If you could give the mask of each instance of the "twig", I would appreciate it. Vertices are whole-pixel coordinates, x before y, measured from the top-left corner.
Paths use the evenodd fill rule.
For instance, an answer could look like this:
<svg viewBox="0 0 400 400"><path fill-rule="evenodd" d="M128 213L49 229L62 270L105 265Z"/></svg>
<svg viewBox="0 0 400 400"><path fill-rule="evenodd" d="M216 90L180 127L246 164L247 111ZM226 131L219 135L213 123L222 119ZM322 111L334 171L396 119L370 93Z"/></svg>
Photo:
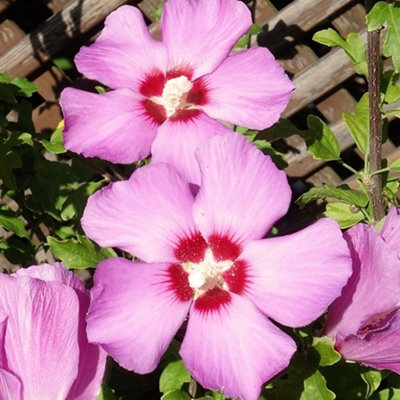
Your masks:
<svg viewBox="0 0 400 400"><path fill-rule="evenodd" d="M382 192L382 179L380 174L372 174L376 171L382 168L382 119L379 106L380 98L380 70L379 66L380 60L380 31L373 31L368 33L367 39L368 43L368 78L370 123L369 159L369 174L368 181L366 182L370 195L372 210L375 222L381 220L385 214ZM377 1L374 0L366 0L365 2L367 13Z"/></svg>

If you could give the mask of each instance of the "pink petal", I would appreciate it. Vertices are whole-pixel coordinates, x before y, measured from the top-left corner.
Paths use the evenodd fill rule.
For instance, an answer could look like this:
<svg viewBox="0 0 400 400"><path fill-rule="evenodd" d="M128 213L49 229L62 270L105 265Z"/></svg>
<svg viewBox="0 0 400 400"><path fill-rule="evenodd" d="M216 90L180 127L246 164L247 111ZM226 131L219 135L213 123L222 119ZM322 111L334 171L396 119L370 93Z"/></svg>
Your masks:
<svg viewBox="0 0 400 400"><path fill-rule="evenodd" d="M225 136L213 138L198 149L196 154L202 174L202 183L194 207L194 217L197 225L205 238L216 235L222 237L226 236L232 242L243 245L249 240L261 238L272 226L275 222L285 214L288 208L291 195L289 186L284 172L277 169L270 157L265 155L242 136L233 133Z"/></svg>
<svg viewBox="0 0 400 400"><path fill-rule="evenodd" d="M277 121L287 105L294 87L282 68L271 53L265 48L256 47L229 57L212 73L203 77L207 93L208 101L202 108L209 116L238 125L244 126L254 129L264 129L272 125Z"/></svg>
<svg viewBox="0 0 400 400"><path fill-rule="evenodd" d="M79 324L77 333L79 349L80 349L77 376L69 392L67 399L74 400L89 400L96 399L99 394L104 373L106 360L106 354L103 349L96 345L88 342L86 330L87 330L86 317L89 306L89 300L88 296L79 295L79 299L80 305Z"/></svg>
<svg viewBox="0 0 400 400"><path fill-rule="evenodd" d="M377 369L390 369L400 373L400 311L396 311L394 316L388 327L368 334L364 338L354 335L350 335L342 340L336 342L336 349L348 360L358 361Z"/></svg>
<svg viewBox="0 0 400 400"><path fill-rule="evenodd" d="M23 384L23 398L42 399L48 399L67 398L68 391L76 377L79 353L76 334L78 326L78 313L79 305L77 295L73 289L58 282L47 282L27 277L0 276L0 307L8 316L4 344L7 360L7 369L19 377Z"/></svg>
<svg viewBox="0 0 400 400"><path fill-rule="evenodd" d="M226 292L228 298L219 309L204 309L199 302L200 298L196 301L191 309L186 333L180 352L186 366L196 380L204 387L215 390L219 390L228 397L239 397L244 400L257 400L261 390L261 385L286 367L296 349L294 341L264 317L250 301L242 297Z"/></svg>
<svg viewBox="0 0 400 400"><path fill-rule="evenodd" d="M11 373L5 370L0 368L0 400L23 400L22 395L22 387L21 383L17 377Z"/></svg>
<svg viewBox="0 0 400 400"><path fill-rule="evenodd" d="M374 227L363 224L359 224L345 232L344 236L348 243L353 261L353 273L339 298L333 303L328 314L325 331L328 336L334 338L338 335L345 337L352 334L356 334L359 330L372 316L395 309L399 305L400 293L400 263L398 257L390 247L376 232Z"/></svg>
<svg viewBox="0 0 400 400"><path fill-rule="evenodd" d="M51 282L52 281L60 282L75 289L84 294L86 294L86 290L84 285L82 281L72 272L67 270L61 263L56 262L52 264L42 264L34 266L30 266L29 268L21 268L15 272L14 276L28 276L42 280Z"/></svg>
<svg viewBox="0 0 400 400"><path fill-rule="evenodd" d="M349 251L337 223L329 219L321 219L309 227L291 235L251 242L244 250L240 257L248 265L247 274L250 278L245 294L266 314L273 319L282 324L295 327L304 326L319 317L326 309L331 302L339 296L351 273L351 260L349 256Z"/></svg>
<svg viewBox="0 0 400 400"><path fill-rule="evenodd" d="M196 184L200 184L201 178L199 166L195 156L195 150L208 139L216 135L228 135L232 132L227 127L212 119L203 113L199 113L195 118L186 121L176 120L168 120L161 125L152 146L152 162L164 162L173 166L190 182Z"/></svg>
<svg viewBox="0 0 400 400"><path fill-rule="evenodd" d="M400 257L400 210L396 208L396 207L392 205L386 217L385 222L381 231L380 234L392 249L397 253L398 257Z"/></svg>
<svg viewBox="0 0 400 400"><path fill-rule="evenodd" d="M122 181L111 184L92 195L89 199L81 221L82 227L87 235L104 247L117 247L133 254L146 262L154 262L161 261L168 262L177 261L175 250L183 238L192 236L196 231L192 216L192 207L194 199L189 186L173 168L165 164L153 164L136 170L128 181Z"/></svg>
<svg viewBox="0 0 400 400"><path fill-rule="evenodd" d="M148 373L154 369L187 315L193 293L183 275L176 275L175 267L167 264L150 264L136 263L120 258L104 260L96 270L94 286L92 290L92 300L87 319L89 340L99 344L123 367L139 373ZM180 271L185 272L178 264Z"/></svg>
<svg viewBox="0 0 400 400"><path fill-rule="evenodd" d="M157 125L147 115L142 102L143 98L128 90L118 90L100 94L91 93L71 88L65 88L62 93L60 101L65 119L65 126L63 134L65 147L70 150L88 157L98 157L116 163L131 163L139 160L149 155L151 144L156 134Z"/></svg>
<svg viewBox="0 0 400 400"><path fill-rule="evenodd" d="M125 5L110 14L105 21L105 26L100 36L91 46L82 48L75 58L75 62L80 72L90 79L96 80L114 89L121 88L128 88L138 93L141 85L147 74L151 75L155 72L165 73L167 64L167 51L163 44L153 39L149 33L141 12L135 7Z"/></svg>
<svg viewBox="0 0 400 400"><path fill-rule="evenodd" d="M193 79L215 70L227 56L239 38L248 31L252 23L250 12L244 3L234 0L169 0L164 7L162 19L162 31L163 41L168 48L169 62L169 68L185 66L193 68Z"/></svg>

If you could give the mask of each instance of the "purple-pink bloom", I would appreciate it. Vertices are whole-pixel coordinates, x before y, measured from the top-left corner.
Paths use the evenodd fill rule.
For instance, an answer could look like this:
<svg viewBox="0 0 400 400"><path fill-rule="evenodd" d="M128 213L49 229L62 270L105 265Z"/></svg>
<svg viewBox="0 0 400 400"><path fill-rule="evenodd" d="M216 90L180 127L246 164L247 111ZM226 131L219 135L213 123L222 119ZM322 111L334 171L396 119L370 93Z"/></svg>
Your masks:
<svg viewBox="0 0 400 400"><path fill-rule="evenodd" d="M381 232L377 233L375 227L364 224L359 224L345 232L344 237L348 243L353 261L353 273L339 298L332 305L328 314L325 330L326 334L335 341L335 347L346 359L360 362L377 369L388 369L400 373L400 250L400 212L393 205L387 216Z"/></svg>
<svg viewBox="0 0 400 400"><path fill-rule="evenodd" d="M65 89L61 96L61 104L65 118L64 141L68 149L89 157L98 157L116 163L132 163L152 154L153 161L165 162L175 166L193 182L199 183L199 173L194 156L194 151L202 141L217 134L221 135L229 131L219 120L256 129L263 129L275 123L288 103L293 86L282 68L267 49L257 47L228 56L236 41L252 26L251 15L244 2L233 0L169 0L164 7L161 25L163 39L159 42L150 36L142 15L136 7L122 6L107 17L102 35L91 46L82 48L74 60L79 71L89 78L102 82L113 90L101 95L70 88Z"/></svg>
<svg viewBox="0 0 400 400"><path fill-rule="evenodd" d="M28 400L32 399L51 400L94 400L99 393L105 366L106 353L98 346L87 342L85 317L89 304L89 296L82 283L74 274L68 271L59 263L34 266L27 269L21 269L11 275L0 274L0 399L5 400Z"/></svg>
<svg viewBox="0 0 400 400"><path fill-rule="evenodd" d="M146 374L154 369L179 328L189 315L186 332L180 352L186 366L196 380L207 388L220 390L228 396L251 400L258 399L262 384L287 366L296 348L294 341L271 322L270 318L282 324L293 327L306 325L323 313L328 305L339 295L351 272L351 261L346 243L336 222L326 218L297 233L282 237L262 239L265 234L288 209L291 195L285 174L277 169L271 160L242 137L233 133L228 136L217 136L204 143L195 151L203 182L195 196L187 180L170 165L153 163L134 172L129 180L112 183L90 197L82 219L82 225L87 235L102 245L118 247L139 257L143 262L134 262L121 258L106 259L97 268L87 321L89 340L99 344L125 368Z"/></svg>

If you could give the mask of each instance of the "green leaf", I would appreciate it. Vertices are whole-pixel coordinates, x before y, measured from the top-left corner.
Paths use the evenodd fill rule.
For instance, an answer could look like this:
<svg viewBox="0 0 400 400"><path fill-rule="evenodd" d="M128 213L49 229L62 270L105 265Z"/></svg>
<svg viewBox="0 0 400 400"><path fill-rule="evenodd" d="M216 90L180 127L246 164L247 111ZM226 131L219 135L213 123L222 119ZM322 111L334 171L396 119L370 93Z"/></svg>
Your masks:
<svg viewBox="0 0 400 400"><path fill-rule="evenodd" d="M382 90L384 94L384 103L391 104L397 101L400 97L400 86L396 84L398 83L400 78L400 74L396 73L392 70L388 70L383 73L382 84Z"/></svg>
<svg viewBox="0 0 400 400"><path fill-rule="evenodd" d="M368 197L364 193L350 188L346 185L342 185L338 187L334 187L329 185L324 184L323 187L313 187L307 192L301 195L296 201L300 208L304 208L307 204L318 199L334 198L350 205L354 205L358 207L365 207L368 202Z"/></svg>
<svg viewBox="0 0 400 400"><path fill-rule="evenodd" d="M368 93L365 93L360 100L356 106L354 114L345 112L343 114L343 118L348 128L351 135L360 151L365 155L369 154L369 102Z"/></svg>
<svg viewBox="0 0 400 400"><path fill-rule="evenodd" d="M323 160L327 161L340 159L340 146L334 134L327 124L315 115L309 115L307 119L308 131L302 134L305 140L308 151L312 154L315 159Z"/></svg>
<svg viewBox="0 0 400 400"><path fill-rule="evenodd" d="M320 372L320 371L316 370L311 376L307 377L304 381L304 389L299 400L313 400L317 399L322 400L332 400L336 397L334 393L327 388L326 384L326 380Z"/></svg>
<svg viewBox="0 0 400 400"><path fill-rule="evenodd" d="M68 71L74 69L74 64L72 60L66 57L56 57L58 58L53 58L53 63L60 69L64 71Z"/></svg>
<svg viewBox="0 0 400 400"><path fill-rule="evenodd" d="M161 398L161 400L189 400L191 399L188 393L184 392L180 390L175 390L164 394Z"/></svg>
<svg viewBox="0 0 400 400"><path fill-rule="evenodd" d="M168 393L173 391L180 390L184 383L190 382L190 374L184 365L182 360L178 360L169 363L162 373L160 377L159 386L160 392L164 393Z"/></svg>
<svg viewBox="0 0 400 400"><path fill-rule="evenodd" d="M387 32L383 47L383 55L387 57L392 57L393 64L396 72L400 72L400 4L396 1L392 3L380 2L376 3L367 16L367 24L369 32L377 29L386 22L387 28Z"/></svg>
<svg viewBox="0 0 400 400"><path fill-rule="evenodd" d="M281 169L286 168L288 165L284 154L276 150L272 147L271 143L265 140L256 140L252 143L265 154L270 156L276 165Z"/></svg>
<svg viewBox="0 0 400 400"><path fill-rule="evenodd" d="M382 380L382 375L380 371L370 370L366 370L361 373L361 377L367 385L366 399L370 398L373 393L378 389Z"/></svg>
<svg viewBox="0 0 400 400"><path fill-rule="evenodd" d="M400 389L396 388L388 388L379 392L375 392L373 396L372 395L371 400L400 400Z"/></svg>
<svg viewBox="0 0 400 400"><path fill-rule="evenodd" d="M363 75L367 77L368 75L368 69L364 42L359 34L353 32L349 34L345 40L334 30L331 28L327 28L329 29L319 31L314 34L313 39L315 41L330 47L338 46L342 48L350 59L352 63L356 73Z"/></svg>
<svg viewBox="0 0 400 400"><path fill-rule="evenodd" d="M334 348L333 342L330 338L326 337L317 338L313 337L313 346L316 350L320 356L319 365L322 366L328 366L332 365L336 363L341 359L341 355Z"/></svg>
<svg viewBox="0 0 400 400"><path fill-rule="evenodd" d="M389 110L385 112L385 117L390 116L388 115L392 115L398 118L400 118L400 109L391 109L393 110Z"/></svg>
<svg viewBox="0 0 400 400"><path fill-rule="evenodd" d="M388 5L385 1L379 1L381 2L377 2L366 16L366 20L368 31L372 31L378 29L384 22L386 18Z"/></svg>
<svg viewBox="0 0 400 400"><path fill-rule="evenodd" d="M22 220L15 216L15 213L10 210L7 210L3 209L1 210L0 211L0 226L4 227L7 230L16 234L17 236L22 237L26 237L28 236L25 228L24 223Z"/></svg>
<svg viewBox="0 0 400 400"><path fill-rule="evenodd" d="M30 146L31 148L34 144L32 139L32 135L30 133L24 132L19 135L18 138L21 142Z"/></svg>
<svg viewBox="0 0 400 400"><path fill-rule="evenodd" d="M392 163L389 168L394 171L400 172L400 158L392 162Z"/></svg>
<svg viewBox="0 0 400 400"><path fill-rule="evenodd" d="M271 127L263 131L263 136L267 141L271 142L282 139L290 137L294 135L298 135L302 136L303 132L296 127L290 120L285 119L281 119Z"/></svg>
<svg viewBox="0 0 400 400"><path fill-rule="evenodd" d="M253 24L250 29L249 32L242 36L235 45L234 47L237 48L245 48L248 46L251 34L252 35L257 35L263 32L263 31L262 27L256 24Z"/></svg>
<svg viewBox="0 0 400 400"><path fill-rule="evenodd" d="M116 257L116 253L111 249L101 248L86 237L81 235L77 235L78 240L69 239L60 241L53 237L48 236L47 241L51 250L56 257L61 260L64 265L69 269L77 269L94 268L102 261L107 258Z"/></svg>
<svg viewBox="0 0 400 400"><path fill-rule="evenodd" d="M104 383L101 386L101 390L99 395L97 398L97 400L118 400L117 398L111 389Z"/></svg>
<svg viewBox="0 0 400 400"><path fill-rule="evenodd" d="M66 150L63 144L63 138L62 133L64 125L63 121L57 126L56 130L51 134L50 141L46 140L45 139L41 141L42 145L44 146L46 150L54 154L61 154L66 152Z"/></svg>
<svg viewBox="0 0 400 400"><path fill-rule="evenodd" d="M10 83L18 87L19 91L18 94L23 95L27 97L31 97L33 93L37 92L37 86L34 82L30 82L27 78L23 77L15 77Z"/></svg>
<svg viewBox="0 0 400 400"><path fill-rule="evenodd" d="M365 218L364 215L361 211L352 211L352 207L346 203L338 202L328 203L326 206L326 210L324 213L325 216L333 219L337 221L342 229L348 228L360 222L364 221Z"/></svg>

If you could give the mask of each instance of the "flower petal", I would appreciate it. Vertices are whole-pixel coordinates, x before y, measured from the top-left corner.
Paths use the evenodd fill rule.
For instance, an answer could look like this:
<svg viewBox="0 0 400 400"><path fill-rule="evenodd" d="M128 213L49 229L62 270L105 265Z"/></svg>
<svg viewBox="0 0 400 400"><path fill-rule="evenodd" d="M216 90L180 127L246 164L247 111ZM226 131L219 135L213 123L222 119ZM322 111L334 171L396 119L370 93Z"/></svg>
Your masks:
<svg viewBox="0 0 400 400"><path fill-rule="evenodd" d="M4 344L7 360L7 368L19 377L23 383L23 398L42 399L49 399L67 398L68 391L76 377L79 354L77 339L79 305L77 295L73 289L58 282L47 282L27 277L0 276L0 309L8 315Z"/></svg>
<svg viewBox="0 0 400 400"><path fill-rule="evenodd" d="M240 257L248 264L247 274L249 281L245 294L267 315L278 322L288 326L297 327L306 325L321 315L332 301L339 296L351 273L351 261L346 243L343 239L338 224L334 221L326 218L318 221L302 231L290 235L251 242L243 251Z"/></svg>
<svg viewBox="0 0 400 400"><path fill-rule="evenodd" d="M141 12L135 7L126 5L120 7L106 18L104 29L93 45L86 47L82 47L75 58L75 62L80 72L90 79L96 80L114 89L121 88L128 88L139 93L140 86L147 75L157 71L165 73L168 60L167 51L163 44L153 39L149 33Z"/></svg>
<svg viewBox="0 0 400 400"><path fill-rule="evenodd" d="M182 239L189 237L196 231L192 216L192 207L194 199L187 182L171 167L165 164L152 164L135 171L128 181L122 181L113 183L90 196L81 221L82 227L87 235L104 247L116 247L129 252L147 262L170 262L177 261L175 251Z"/></svg>
<svg viewBox="0 0 400 400"><path fill-rule="evenodd" d="M272 125L277 121L287 105L294 87L287 75L271 53L265 48L256 47L229 57L212 73L203 77L204 83L207 88L207 102L202 108L209 116L238 125L244 126L254 129L264 129Z"/></svg>
<svg viewBox="0 0 400 400"><path fill-rule="evenodd" d="M193 210L196 223L205 238L215 235L222 237L226 236L233 242L243 245L249 240L261 238L272 226L277 220L285 214L288 208L291 195L289 186L284 172L277 169L270 157L266 156L246 139L242 136L233 133L225 136L213 138L197 150L196 156L200 165L202 176L202 183Z"/></svg>
<svg viewBox="0 0 400 400"><path fill-rule="evenodd" d="M168 120L161 125L152 146L152 162L164 162L173 166L190 182L199 185L201 181L200 169L195 156L195 150L208 139L216 135L227 135L232 132L224 125L210 118L205 113L199 113L195 118L185 121L175 120Z"/></svg>
<svg viewBox="0 0 400 400"><path fill-rule="evenodd" d="M193 292L188 286L187 279L185 284L180 281L175 281L171 265L163 264L150 264L136 263L120 258L104 260L96 270L94 286L92 290L92 299L87 319L89 340L99 344L123 367L139 373L147 373L153 370L186 317L188 312Z"/></svg>
<svg viewBox="0 0 400 400"><path fill-rule="evenodd" d="M0 396L1 400L23 400L22 395L22 387L21 383L17 377L11 373L4 369L0 369Z"/></svg>
<svg viewBox="0 0 400 400"><path fill-rule="evenodd" d="M400 371L400 311L398 310L395 314L393 319L388 327L378 332L374 332L364 338L358 337L355 335L350 335L336 343L336 349L348 360L358 361L377 369L390 369L397 372Z"/></svg>
<svg viewBox="0 0 400 400"><path fill-rule="evenodd" d="M142 97L128 90L118 90L100 94L91 93L71 88L65 88L62 93L60 101L65 119L65 127L63 132L65 148L88 157L98 157L116 163L129 163L137 161L149 155L151 144L156 134L157 125L147 115L142 103Z"/></svg>
<svg viewBox="0 0 400 400"><path fill-rule="evenodd" d="M186 333L180 352L186 366L196 380L204 387L220 391L228 397L239 397L244 400L256 400L261 390L261 385L286 367L296 349L295 344L292 339L276 327L264 316L257 309L250 301L242 297L224 292L229 296L227 301L223 302L222 306L216 309L204 309L199 301L201 297L196 301L191 309Z"/></svg>
<svg viewBox="0 0 400 400"><path fill-rule="evenodd" d="M51 264L42 264L34 266L30 266L29 268L21 268L15 272L14 276L28 276L42 280L51 282L52 281L60 282L75 289L84 294L86 294L86 290L83 283L72 271L68 271L61 263L57 262Z"/></svg>
<svg viewBox="0 0 400 400"><path fill-rule="evenodd" d="M234 0L215 0L211 1L203 0L169 0L164 7L162 19L162 31L163 41L167 47L169 58L169 68L184 66L194 68L193 79L215 70L227 56L239 38L248 31L252 24L250 11L244 3Z"/></svg>
<svg viewBox="0 0 400 400"><path fill-rule="evenodd" d="M338 335L345 337L352 334L356 334L359 330L372 316L395 309L399 305L400 293L400 263L394 251L390 247L376 232L374 227L363 224L359 224L345 232L344 237L347 241L350 249L353 262L353 273L339 298L332 305L328 313L325 331L328 336L334 338ZM381 295L383 290L385 295Z"/></svg>
<svg viewBox="0 0 400 400"><path fill-rule="evenodd" d="M398 257L400 257L400 210L396 208L393 204L386 217L385 222L382 229L380 233L381 237L383 237L386 243L397 253Z"/></svg>

